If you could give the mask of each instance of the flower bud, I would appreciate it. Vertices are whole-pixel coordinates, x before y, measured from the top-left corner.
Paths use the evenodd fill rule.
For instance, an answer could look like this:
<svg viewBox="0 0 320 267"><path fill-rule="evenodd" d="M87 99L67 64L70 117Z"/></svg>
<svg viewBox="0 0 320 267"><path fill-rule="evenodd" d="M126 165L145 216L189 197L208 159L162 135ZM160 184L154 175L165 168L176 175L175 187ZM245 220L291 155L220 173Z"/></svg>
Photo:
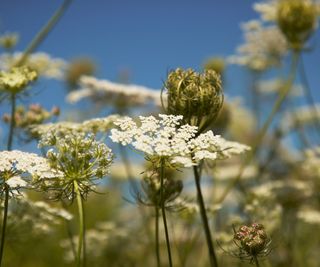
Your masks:
<svg viewBox="0 0 320 267"><path fill-rule="evenodd" d="M304 44L310 37L317 26L317 10L316 5L309 0L283 0L279 2L277 10L277 22L279 27L287 39L289 43L293 49L298 50L302 49Z"/></svg>
<svg viewBox="0 0 320 267"><path fill-rule="evenodd" d="M161 199L161 183L159 175L155 173L148 172L146 176L143 179L142 184L142 188L145 195L145 200L139 201L143 203L148 203L158 207L162 206L161 205L161 201L165 202L164 203L166 207L168 203L169 203L176 199L181 193L183 188L183 184L181 180L177 180L164 178L163 185L163 199Z"/></svg>
<svg viewBox="0 0 320 267"><path fill-rule="evenodd" d="M191 69L184 70L179 68L169 74L164 86L167 91L167 113L175 115L183 115L184 119L184 123L199 127L199 132L203 131L206 128L215 120L223 104L223 95L220 75L212 70L206 70L202 73L198 73Z"/></svg>
<svg viewBox="0 0 320 267"><path fill-rule="evenodd" d="M238 240L241 248L247 253L252 256L258 256L258 255L266 250L268 245L269 245L270 241L264 229L263 225L256 223L254 223L249 226L241 226L238 231L236 231L234 235L234 239L237 243Z"/></svg>

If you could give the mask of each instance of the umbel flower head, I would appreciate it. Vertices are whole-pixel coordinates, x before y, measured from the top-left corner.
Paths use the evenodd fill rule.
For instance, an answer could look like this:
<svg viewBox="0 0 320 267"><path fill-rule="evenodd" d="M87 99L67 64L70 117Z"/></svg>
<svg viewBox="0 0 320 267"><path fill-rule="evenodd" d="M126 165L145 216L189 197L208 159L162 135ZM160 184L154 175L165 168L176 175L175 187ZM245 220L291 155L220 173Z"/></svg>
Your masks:
<svg viewBox="0 0 320 267"><path fill-rule="evenodd" d="M282 0L278 2L277 11L277 22L279 27L287 39L292 48L295 49L300 50L316 28L317 26L317 21L318 17L316 4L309 0Z"/></svg>
<svg viewBox="0 0 320 267"><path fill-rule="evenodd" d="M146 157L153 162L164 159L167 163L179 166L190 167L198 164L203 160L215 160L228 158L232 155L239 154L249 150L248 146L233 142L227 141L218 135L214 135L212 131L208 131L204 133L197 135L199 127L186 124L182 126L183 116L167 115L160 114L158 119L152 116L146 117L140 116L137 124L132 118L126 117L118 120L114 123L119 129L111 129L111 141L125 145L131 144L135 149L145 153Z"/></svg>
<svg viewBox="0 0 320 267"><path fill-rule="evenodd" d="M48 175L51 171L50 165L46 159L35 154L31 153L24 152L16 150L11 151L1 151L0 154L1 163L0 166L0 197L3 194L5 189L9 189L12 196L18 193L21 188L27 187L29 181L32 177L37 176Z"/></svg>
<svg viewBox="0 0 320 267"><path fill-rule="evenodd" d="M94 135L82 133L71 132L67 135L62 136L54 132L49 132L43 136L39 143L39 147L46 147L50 148L47 152L47 157L52 169L60 174L55 177L46 178L46 176L38 177L37 181L42 189L51 193L51 198L56 199L66 199L73 201L76 196L74 185L75 181L80 189L80 194L82 198L86 198L89 192L94 191L95 181L104 177L109 171L109 167L112 161L112 154L110 149L103 143L96 141Z"/></svg>
<svg viewBox="0 0 320 267"><path fill-rule="evenodd" d="M240 227L238 231L235 231L234 236L234 241L238 247L239 247L240 251L238 256L242 259L248 259L252 262L255 257L267 256L270 252L270 245L271 241L266 232L263 225L257 223L253 223L248 226L245 225Z"/></svg>
<svg viewBox="0 0 320 267"><path fill-rule="evenodd" d="M198 126L200 131L204 130L207 127L215 120L223 104L223 95L220 75L213 70L206 70L202 73L198 73L191 69L183 70L180 67L168 74L167 80L164 85L167 95L167 105L166 110L168 114L177 115L183 115L183 122L194 126Z"/></svg>
<svg viewBox="0 0 320 267"><path fill-rule="evenodd" d="M9 71L1 71L0 74L0 91L3 90L8 93L14 94L18 93L24 89L25 89L27 85L36 80L37 76L37 73L29 68L24 66L25 67L17 67L13 68Z"/></svg>

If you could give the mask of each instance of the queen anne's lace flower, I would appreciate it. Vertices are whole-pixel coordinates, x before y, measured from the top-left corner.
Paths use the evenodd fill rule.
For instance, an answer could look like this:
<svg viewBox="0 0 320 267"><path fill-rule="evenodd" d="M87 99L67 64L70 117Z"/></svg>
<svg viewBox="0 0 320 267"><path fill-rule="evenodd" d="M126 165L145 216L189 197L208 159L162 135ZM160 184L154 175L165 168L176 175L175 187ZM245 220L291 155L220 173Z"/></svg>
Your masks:
<svg viewBox="0 0 320 267"><path fill-rule="evenodd" d="M30 55L26 60L25 65L37 72L39 76L42 76L47 78L62 79L64 71L67 65L66 61L60 58L52 58L49 54L42 52L38 52ZM16 52L13 54L5 53L0 55L0 70L8 70L18 62L21 58L23 54L22 52Z"/></svg>
<svg viewBox="0 0 320 267"><path fill-rule="evenodd" d="M27 186L28 182L32 177L44 175L48 177L54 175L47 160L33 153L29 153L16 150L11 151L1 151L0 154L1 161L0 168L0 191L2 192L5 187L9 187L10 191L15 194L15 190Z"/></svg>
<svg viewBox="0 0 320 267"><path fill-rule="evenodd" d="M70 132L66 134L62 134L55 132L49 132L44 135L39 143L39 147L48 148L47 157L53 170L61 174L60 176L47 178L45 175L38 178L39 185L43 190L48 191L53 194L50 196L55 199L65 198L72 201L76 197L75 186L74 184L77 183L80 190L81 197L86 198L89 192L94 191L95 185L95 181L104 177L109 173L109 167L112 161L112 154L110 149L105 144L95 140L95 136L92 134L88 134L81 132Z"/></svg>
<svg viewBox="0 0 320 267"><path fill-rule="evenodd" d="M285 38L278 28L275 26L269 26L265 27L260 21L253 20L246 23L242 24L242 28L244 32L245 39L245 43L238 47L237 50L238 54L228 58L228 63L234 64L243 65L253 70L262 71L272 67L280 65L283 57L288 51L288 46Z"/></svg>
<svg viewBox="0 0 320 267"><path fill-rule="evenodd" d="M187 125L181 125L182 116L167 115L159 114L160 120L158 120L152 116L146 117L139 116L140 122L138 125L133 119L126 117L115 122L118 129L111 129L111 139L115 142L124 145L130 144L136 149L143 152L150 158L157 157L167 158L169 162L187 167L196 165L202 160L215 160L228 158L233 155L242 153L249 149L248 146L234 142L227 141L218 135L214 135L212 130L197 136L198 127Z"/></svg>
<svg viewBox="0 0 320 267"><path fill-rule="evenodd" d="M88 76L84 76L80 78L80 89L72 92L67 96L67 101L71 103L76 103L83 99L88 98L96 102L103 103L109 103L120 106L126 105L133 106L139 106L144 105L149 102L153 102L160 107L160 91L156 90L150 89L146 87L138 85L130 85L115 83L111 82L107 80L100 80L93 77Z"/></svg>
<svg viewBox="0 0 320 267"><path fill-rule="evenodd" d="M38 125L34 125L30 126L30 132L34 137L44 136L48 133L53 133L61 135L65 135L71 132L78 132L91 133L104 132L108 131L111 127L114 121L121 117L118 115L111 115L104 118L97 118L88 120L81 122L72 122L62 121L55 123L49 123Z"/></svg>

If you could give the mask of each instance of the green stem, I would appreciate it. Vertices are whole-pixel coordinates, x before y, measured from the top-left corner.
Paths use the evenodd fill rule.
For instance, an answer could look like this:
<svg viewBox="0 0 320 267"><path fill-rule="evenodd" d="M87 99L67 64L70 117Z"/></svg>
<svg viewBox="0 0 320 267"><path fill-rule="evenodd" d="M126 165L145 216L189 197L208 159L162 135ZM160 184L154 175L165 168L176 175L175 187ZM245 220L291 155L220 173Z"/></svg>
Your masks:
<svg viewBox="0 0 320 267"><path fill-rule="evenodd" d="M78 243L77 260L77 266L79 267L84 266L84 261L81 261L81 259L84 259L85 252L84 241L85 231L84 214L84 210L82 198L80 193L78 184L75 180L74 183L74 187L76 195L77 201L78 210L79 216L79 239ZM80 256L83 255L83 258Z"/></svg>
<svg viewBox="0 0 320 267"><path fill-rule="evenodd" d="M157 263L157 267L160 267L161 265L160 256L159 239L159 212L158 207L155 207L155 247Z"/></svg>
<svg viewBox="0 0 320 267"><path fill-rule="evenodd" d="M254 262L256 266L256 267L260 267L259 260L258 262L257 256L254 256L253 260L254 258Z"/></svg>
<svg viewBox="0 0 320 267"><path fill-rule="evenodd" d="M249 154L241 166L238 174L227 186L225 190L217 201L218 204L221 204L225 199L229 193L240 180L245 169L249 163L253 160L257 153L263 140L275 116L280 109L282 105L290 91L294 82L296 75L296 71L298 66L299 56L300 55L298 51L294 51L293 53L290 71L290 73L286 83L279 94L277 99L272 108L271 112L267 118L258 134L256 141L255 141Z"/></svg>
<svg viewBox="0 0 320 267"><path fill-rule="evenodd" d="M73 239L73 235L71 226L69 220L65 219L66 229L69 241L70 241L70 244L73 256L74 256L74 260L78 259L77 258L77 254L74 241ZM62 203L63 209L67 210L67 206L65 202L64 201L60 202Z"/></svg>
<svg viewBox="0 0 320 267"><path fill-rule="evenodd" d="M7 146L7 150L9 150L9 152L12 148L13 139L15 124L16 124L15 119L16 101L16 94L11 94L10 100L11 104L11 115L10 124L8 140Z"/></svg>
<svg viewBox="0 0 320 267"><path fill-rule="evenodd" d="M205 205L202 193L201 186L200 182L201 178L198 171L198 167L197 166L193 166L194 175L197 192L198 206L199 204L200 213L202 221L203 227L205 233L207 244L210 262L210 266L213 267L217 267L218 265L217 259L214 248L211 235L210 229L206 212Z"/></svg>
<svg viewBox="0 0 320 267"><path fill-rule="evenodd" d="M6 229L7 219L8 209L9 193L9 189L7 185L5 185L5 200L4 204L3 219L1 234L0 254L0 267L1 267L2 263L3 254L5 242L5 237Z"/></svg>
<svg viewBox="0 0 320 267"><path fill-rule="evenodd" d="M167 251L168 255L169 265L171 267L173 266L172 261L171 251L170 244L168 229L166 215L164 199L163 193L164 179L164 159L161 159L160 174L160 192L161 206L161 210L162 214L163 222L165 233L166 243Z"/></svg>
<svg viewBox="0 0 320 267"><path fill-rule="evenodd" d="M52 16L46 24L41 29L28 46L21 57L14 65L15 67L20 66L24 64L28 57L40 44L47 36L62 16L65 12L69 5L71 4L72 0L65 0L61 6L59 8Z"/></svg>

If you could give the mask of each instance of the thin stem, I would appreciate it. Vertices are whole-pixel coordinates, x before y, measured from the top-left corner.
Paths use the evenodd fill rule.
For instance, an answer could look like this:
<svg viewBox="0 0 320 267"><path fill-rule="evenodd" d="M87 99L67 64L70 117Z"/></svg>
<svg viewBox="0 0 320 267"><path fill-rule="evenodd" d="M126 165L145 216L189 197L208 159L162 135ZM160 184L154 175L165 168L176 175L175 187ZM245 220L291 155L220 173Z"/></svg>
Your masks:
<svg viewBox="0 0 320 267"><path fill-rule="evenodd" d="M3 254L5 242L5 237L6 229L7 219L8 209L9 193L9 189L7 185L5 185L5 200L4 205L3 218L1 234L0 252L0 267L1 267L2 263Z"/></svg>
<svg viewBox="0 0 320 267"><path fill-rule="evenodd" d="M15 119L16 101L16 94L11 94L10 100L11 104L11 115L10 124L8 140L7 146L7 150L9 150L9 152L12 148L13 139L15 124L16 124Z"/></svg>
<svg viewBox="0 0 320 267"><path fill-rule="evenodd" d="M159 239L159 212L158 207L155 207L155 248L157 263L157 267L160 267L161 265L160 256Z"/></svg>
<svg viewBox="0 0 320 267"><path fill-rule="evenodd" d="M54 27L65 12L70 4L71 4L72 0L65 0L63 3L52 16L46 24L41 29L28 46L24 52L21 57L14 65L15 67L20 66L24 64L28 57L40 44L47 36Z"/></svg>
<svg viewBox="0 0 320 267"><path fill-rule="evenodd" d="M301 81L303 85L302 87L304 92L304 94L308 104L309 105L311 106L313 111L315 115L315 128L316 132L318 135L319 138L320 134L320 121L319 116L320 118L320 113L317 108L315 101L313 97L309 83L305 69L304 64L303 57L301 57L300 64L300 73Z"/></svg>
<svg viewBox="0 0 320 267"><path fill-rule="evenodd" d="M75 243L73 239L73 235L71 227L69 220L65 219L66 229L69 241L70 241L70 244L73 256L74 256L74 260L76 260L77 256L76 248L75 247ZM67 206L65 202L64 201L60 202L62 203L63 208L67 210Z"/></svg>
<svg viewBox="0 0 320 267"><path fill-rule="evenodd" d="M260 266L257 256L253 256L255 257L253 258L254 260L254 264L255 262L256 267L260 267Z"/></svg>
<svg viewBox="0 0 320 267"><path fill-rule="evenodd" d="M172 261L171 251L170 244L168 229L166 217L165 206L163 194L164 178L164 161L165 160L161 159L160 174L160 193L161 209L165 234L167 250L168 255L169 265L171 267L173 266Z"/></svg>
<svg viewBox="0 0 320 267"><path fill-rule="evenodd" d="M76 195L77 201L78 210L79 216L79 238L78 242L77 261L77 266L79 267L84 266L84 262L80 260L82 259L81 255L85 256L84 240L85 232L84 215L84 211L82 198L80 193L78 184L75 180L74 182L74 187Z"/></svg>
<svg viewBox="0 0 320 267"><path fill-rule="evenodd" d="M247 157L241 166L238 175L234 179L230 181L225 190L217 201L218 204L221 204L225 199L229 193L240 180L244 171L249 163L253 160L256 155L265 136L275 116L280 109L283 103L286 99L291 89L295 79L299 60L299 55L300 55L298 51L294 51L292 56L292 60L291 65L289 76L286 83L279 94L277 99L272 108L271 112L267 118L258 134L257 138L252 146L252 148Z"/></svg>
<svg viewBox="0 0 320 267"><path fill-rule="evenodd" d="M217 267L218 265L217 259L214 248L211 235L210 229L206 212L205 205L202 193L201 186L200 182L201 178L198 171L198 167L197 166L193 166L194 175L197 192L198 206L199 204L201 218L202 220L203 228L205 233L207 244L210 262L210 266L213 267Z"/></svg>

